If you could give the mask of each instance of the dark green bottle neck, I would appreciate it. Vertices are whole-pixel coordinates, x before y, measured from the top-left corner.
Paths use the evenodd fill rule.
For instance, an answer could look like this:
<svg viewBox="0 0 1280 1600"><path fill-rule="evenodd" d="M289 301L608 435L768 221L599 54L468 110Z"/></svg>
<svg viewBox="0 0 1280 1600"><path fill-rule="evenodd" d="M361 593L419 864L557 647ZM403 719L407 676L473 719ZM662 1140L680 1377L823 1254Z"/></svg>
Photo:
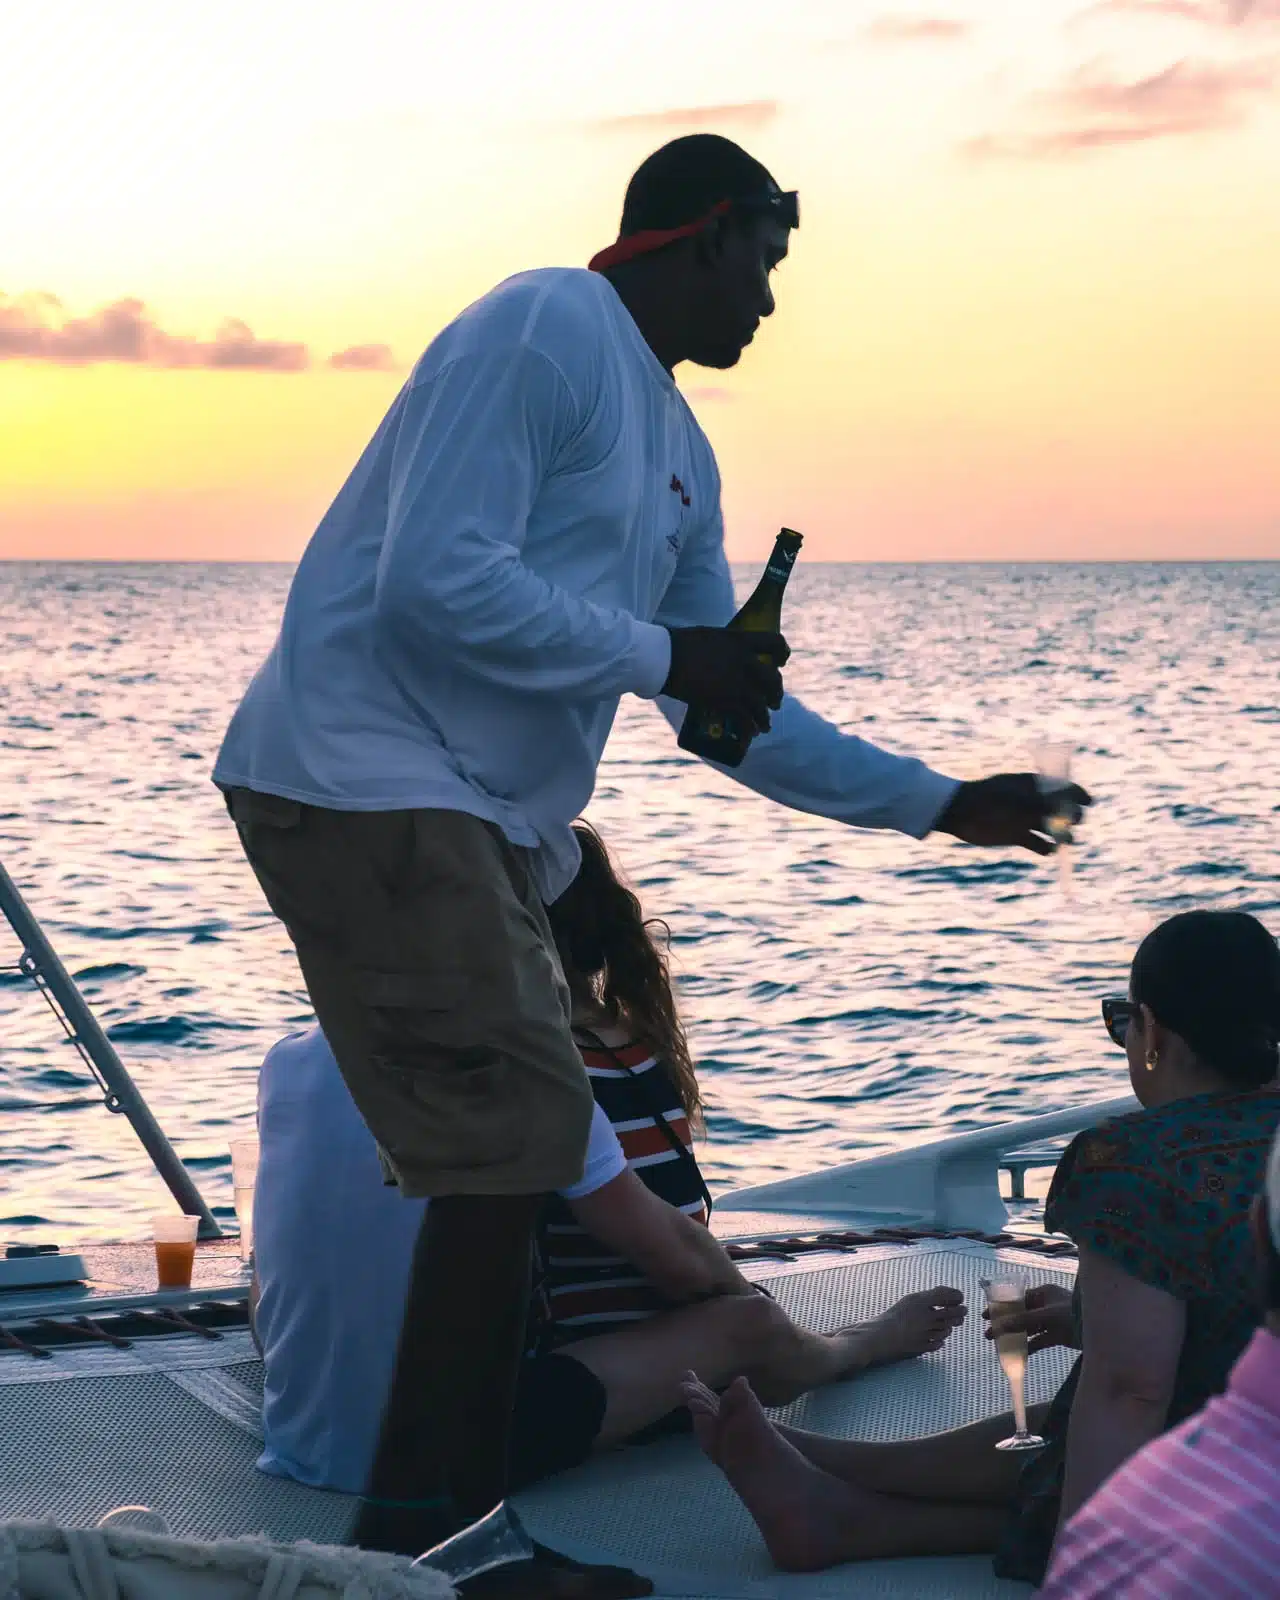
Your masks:
<svg viewBox="0 0 1280 1600"><path fill-rule="evenodd" d="M760 581L760 587L781 590L786 586L796 559L797 551L789 548L780 540L776 545Z"/></svg>

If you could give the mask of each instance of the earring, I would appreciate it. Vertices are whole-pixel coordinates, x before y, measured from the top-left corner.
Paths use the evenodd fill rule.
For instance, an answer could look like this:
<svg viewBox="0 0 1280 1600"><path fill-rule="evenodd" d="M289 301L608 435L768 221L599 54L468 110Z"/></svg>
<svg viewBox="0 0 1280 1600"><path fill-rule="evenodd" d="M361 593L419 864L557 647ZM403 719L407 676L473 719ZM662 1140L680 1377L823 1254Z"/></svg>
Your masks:
<svg viewBox="0 0 1280 1600"><path fill-rule="evenodd" d="M1146 1067L1149 1072L1155 1070L1158 1064L1159 1058L1159 1052L1156 1050L1151 1050L1146 1057Z"/></svg>

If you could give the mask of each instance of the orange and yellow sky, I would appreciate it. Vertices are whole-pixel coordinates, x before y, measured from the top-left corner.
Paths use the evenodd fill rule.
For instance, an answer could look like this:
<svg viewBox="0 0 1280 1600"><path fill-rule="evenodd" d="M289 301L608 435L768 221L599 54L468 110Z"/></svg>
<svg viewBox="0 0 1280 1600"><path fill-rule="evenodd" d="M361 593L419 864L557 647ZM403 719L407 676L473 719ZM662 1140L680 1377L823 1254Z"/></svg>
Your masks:
<svg viewBox="0 0 1280 1600"><path fill-rule="evenodd" d="M1280 0L879 0L650 0L643 6L382 0L227 0L199 7L160 0L48 0L5 8L0 180L0 557L294 559L425 342L455 311L512 270L582 261L614 236L625 179L648 151L675 133L709 127L741 140L802 196L803 227L777 280L779 311L733 374L680 374L722 461L731 554L758 558L782 522L804 529L813 559L1280 558Z"/></svg>

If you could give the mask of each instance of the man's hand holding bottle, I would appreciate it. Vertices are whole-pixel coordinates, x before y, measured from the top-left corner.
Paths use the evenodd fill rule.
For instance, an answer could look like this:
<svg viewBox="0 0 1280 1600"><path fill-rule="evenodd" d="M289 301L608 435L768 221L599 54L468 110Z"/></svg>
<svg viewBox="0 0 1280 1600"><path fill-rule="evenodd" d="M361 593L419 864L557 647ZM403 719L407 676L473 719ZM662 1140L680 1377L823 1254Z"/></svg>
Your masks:
<svg viewBox="0 0 1280 1600"><path fill-rule="evenodd" d="M710 705L759 734L770 728L770 712L782 705L783 689L781 671L791 652L781 633L749 632L713 627L670 628L671 666L662 693L687 704Z"/></svg>

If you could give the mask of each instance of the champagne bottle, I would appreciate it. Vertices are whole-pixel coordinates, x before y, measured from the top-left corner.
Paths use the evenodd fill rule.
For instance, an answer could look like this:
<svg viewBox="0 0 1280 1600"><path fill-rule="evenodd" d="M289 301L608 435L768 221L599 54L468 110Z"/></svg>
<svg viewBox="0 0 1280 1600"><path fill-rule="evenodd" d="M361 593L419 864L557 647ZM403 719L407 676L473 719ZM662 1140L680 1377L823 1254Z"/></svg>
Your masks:
<svg viewBox="0 0 1280 1600"><path fill-rule="evenodd" d="M730 630L780 633L782 596L802 542L802 535L785 527L779 534L765 571L752 593L727 625ZM741 765L755 732L740 726L737 719L702 705L690 704L678 738L680 748L730 767Z"/></svg>

